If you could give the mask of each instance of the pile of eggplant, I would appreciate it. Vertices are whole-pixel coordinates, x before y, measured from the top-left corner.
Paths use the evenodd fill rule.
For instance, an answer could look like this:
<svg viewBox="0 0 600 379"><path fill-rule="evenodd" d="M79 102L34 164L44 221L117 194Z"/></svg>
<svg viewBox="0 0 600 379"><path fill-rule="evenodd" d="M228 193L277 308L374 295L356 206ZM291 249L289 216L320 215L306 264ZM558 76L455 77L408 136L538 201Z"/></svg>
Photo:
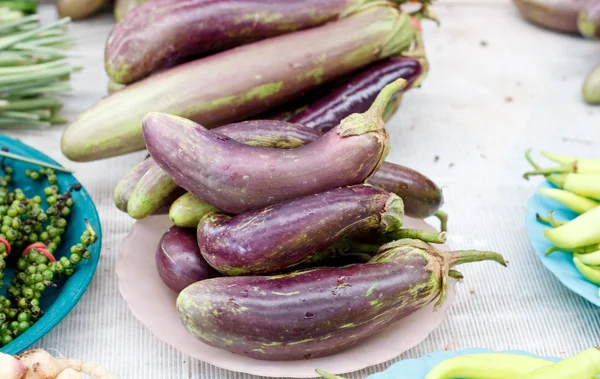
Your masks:
<svg viewBox="0 0 600 379"><path fill-rule="evenodd" d="M428 70L420 33L420 18L431 16L426 3L413 14L401 9L402 0L186 0L150 0L132 10L116 25L107 41L105 62L113 93L82 114L64 133L61 149L71 160L90 161L146 149L150 154L121 180L113 193L117 207L137 219L168 212L174 226L163 235L155 255L158 273L168 287L178 293L177 308L185 328L201 342L236 353L264 360L290 360L322 357L349 347L431 303L443 304L448 292L449 278L463 279L454 266L488 259L505 264L501 255L492 252L472 251L441 252L431 244L444 243L446 234L403 228L405 215L422 219L438 213L444 197L436 183L412 169L385 161L391 145L385 122L395 113L406 90L420 85Z"/></svg>
<svg viewBox="0 0 600 379"><path fill-rule="evenodd" d="M391 98L406 85L406 80L399 79L385 86L366 112L351 114L334 127L297 147L289 148L289 140L307 138L314 129L281 121L257 120L225 126L212 131L188 119L159 112L151 112L143 118L143 138L151 156L137 168L148 175L148 166L189 193L172 205L181 214L173 220L186 219L185 227L174 225L161 238L155 257L159 275L167 286L178 293L177 310L186 329L201 342L235 353L261 360L297 360L326 356L350 347L433 302L437 308L445 302L450 278L462 279L462 274L454 268L458 264L489 260L505 265L504 259L498 253L474 250L446 252L436 249L432 244L445 242L445 234L404 228L405 203L401 197L385 189L397 173L406 174L409 170L395 166L379 178L380 187L371 184L382 167L389 148L389 138L383 117ZM432 213L426 194L412 186L416 196L405 196L414 212ZM283 143L269 147L248 143L253 132L278 131L256 140Z"/></svg>
<svg viewBox="0 0 600 379"><path fill-rule="evenodd" d="M586 38L597 40L600 39L600 0L513 0L518 9L524 17L531 22L542 27L553 30L566 33L576 33ZM600 104L600 63L590 71L585 80L582 90L582 94L585 101L590 104Z"/></svg>

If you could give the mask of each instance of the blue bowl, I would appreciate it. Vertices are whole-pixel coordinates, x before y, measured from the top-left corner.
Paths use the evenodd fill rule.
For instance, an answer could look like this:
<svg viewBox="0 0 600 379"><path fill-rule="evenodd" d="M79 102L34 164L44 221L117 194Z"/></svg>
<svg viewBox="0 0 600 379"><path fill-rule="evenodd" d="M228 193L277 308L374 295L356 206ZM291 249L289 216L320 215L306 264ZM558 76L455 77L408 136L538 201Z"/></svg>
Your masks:
<svg viewBox="0 0 600 379"><path fill-rule="evenodd" d="M84 218L87 218L99 237L97 242L89 248L93 258L86 261L82 260L73 276L64 281L56 281L57 288L46 288L40 305L45 314L32 327L9 344L0 349L0 352L14 355L24 351L50 331L72 310L88 287L93 277L99 260L101 248L101 226L95 206L87 191L82 187L81 191L72 193L75 204L72 209L66 234L62 238L62 242L54 256L58 258L69 253L69 248L78 242L81 235L85 229ZM25 169L35 169L40 167L7 159L6 161L14 170L13 183L23 189L28 197L42 193L44 187L48 185L46 181L35 182L24 176ZM13 139L0 135L0 147L8 147L12 153L56 165L59 164L40 152ZM74 176L57 172L59 188L64 191L77 181ZM3 281L5 286L0 290L0 295L6 295L6 290L15 271L10 268L6 268Z"/></svg>
<svg viewBox="0 0 600 379"><path fill-rule="evenodd" d="M600 298L598 295L598 286L586 280L576 268L573 263L571 253L559 251L554 252L546 256L544 252L553 246L545 237L543 233L544 228L550 227L536 220L536 212L545 217L551 211L555 211L555 218L561 220L571 220L577 217L577 213L570 210L560 203L536 192L536 194L528 201L527 205L526 226L530 243L540 258L544 266L558 278L561 283L569 289L597 306L600 306ZM543 182L538 188L555 188L553 185L547 182Z"/></svg>
<svg viewBox="0 0 600 379"><path fill-rule="evenodd" d="M493 353L494 351L487 349L469 349L457 352L447 351L433 353L417 359L410 359L397 362L384 371L369 376L365 379L424 379L431 369L441 362L452 357L462 355L488 353ZM535 355L521 351L506 351L502 353L507 353L537 357ZM543 359L551 360L555 362L561 360L558 358L543 357Z"/></svg>

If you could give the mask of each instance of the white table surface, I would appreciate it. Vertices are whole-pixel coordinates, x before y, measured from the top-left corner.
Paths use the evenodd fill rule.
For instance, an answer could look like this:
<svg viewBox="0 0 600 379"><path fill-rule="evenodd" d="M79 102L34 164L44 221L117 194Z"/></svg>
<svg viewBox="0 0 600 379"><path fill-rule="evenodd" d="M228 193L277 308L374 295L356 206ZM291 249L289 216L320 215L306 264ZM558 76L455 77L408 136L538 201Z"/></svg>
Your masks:
<svg viewBox="0 0 600 379"><path fill-rule="evenodd" d="M440 0L435 8L442 22L441 28L426 24L425 35L432 70L423 87L408 94L400 111L389 124L393 144L388 160L410 166L428 175L444 187L446 202L444 208L450 215L449 242L453 248L476 248L500 251L511 263L508 269L487 263L464 266L465 283L457 287L457 299L445 322L422 344L397 359L410 358L445 349L456 350L477 347L496 349L524 349L541 355L567 356L600 343L600 310L567 290L543 267L529 245L524 225L525 205L540 180L524 181L520 175L529 168L522 155L527 147L599 158L600 108L585 105L580 98L581 80L592 66L600 60L600 44L539 29L523 21L509 0ZM135 222L113 207L112 191L119 178L143 157L144 153L84 164L70 162L60 154L59 145L62 126L48 131L27 131L6 133L41 150L76 171L76 175L92 195L100 213L104 234L102 255L96 275L81 301L65 320L36 345L41 348L54 349L68 357L94 361L128 379L225 378L258 378L216 368L182 354L154 337L130 312L118 292L115 265L119 244ZM103 45L112 23L110 15L73 24L72 33L79 38L78 59L86 68L74 77L75 91L66 98L65 114L72 118L105 95L106 77L103 68ZM390 362L346 376L357 379L389 367ZM52 6L44 6L42 13L48 20L54 17Z"/></svg>

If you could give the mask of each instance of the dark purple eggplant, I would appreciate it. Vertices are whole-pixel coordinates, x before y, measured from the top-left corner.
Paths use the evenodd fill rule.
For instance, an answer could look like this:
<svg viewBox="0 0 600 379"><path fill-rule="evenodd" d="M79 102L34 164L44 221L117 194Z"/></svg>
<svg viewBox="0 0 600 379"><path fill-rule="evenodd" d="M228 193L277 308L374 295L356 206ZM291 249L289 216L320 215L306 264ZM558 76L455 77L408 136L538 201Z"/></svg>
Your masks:
<svg viewBox="0 0 600 379"><path fill-rule="evenodd" d="M368 183L394 193L401 197L404 202L406 216L419 218L423 219L432 215L440 208L443 203L443 194L441 190L432 180L420 173L407 167L386 162L381 167L372 177L367 180Z"/></svg>
<svg viewBox="0 0 600 379"><path fill-rule="evenodd" d="M128 197L125 210L132 218L140 219L150 216L165 208L167 212L171 204L186 192L173 182L171 178L156 164L152 158L147 158L144 164L138 166L123 178L115 191L115 201L120 200L117 204L120 210L123 202L121 198ZM232 124L213 129L213 132L226 136L243 144L273 148L291 149L301 146L308 142L318 139L321 135L318 131L298 125L272 120L264 121L249 121ZM140 176L139 172L142 168L146 171ZM137 183L130 186L134 178ZM180 219L179 215L175 215L175 219ZM119 196L117 198L117 188Z"/></svg>
<svg viewBox="0 0 600 379"><path fill-rule="evenodd" d="M596 39L600 39L600 0L588 0L583 8L579 14L578 21L578 29L582 35L588 38Z"/></svg>
<svg viewBox="0 0 600 379"><path fill-rule="evenodd" d="M302 196L318 193L331 189L364 182L381 166L389 150L389 137L381 116L392 96L406 84L405 80L398 80L385 87L366 113L349 115L343 122L315 141L295 149L271 149L245 145L228 138L220 136L189 120L166 114L153 112L146 116L143 123L143 132L148 150L154 159L178 185L210 204L227 213L237 214Z"/></svg>
<svg viewBox="0 0 600 379"><path fill-rule="evenodd" d="M585 0L513 0L518 9L525 19L543 27L562 32L573 33L578 33L578 27L577 22L579 13L585 4Z"/></svg>
<svg viewBox="0 0 600 379"><path fill-rule="evenodd" d="M178 293L188 286L199 281L219 276L221 275L211 267L204 259L200 253L196 237L196 232L192 229L186 229L174 226L169 229L163 236L160 241L155 256L156 264L159 275L164 283L172 290Z"/></svg>
<svg viewBox="0 0 600 379"><path fill-rule="evenodd" d="M227 275L244 275L280 272L307 261L339 240L375 230L385 233L397 230L402 226L403 212L402 200L396 195L370 186L358 185L338 189L299 198L241 214L233 217L221 214L209 214L203 217L198 226L198 241L201 253L209 264L220 272Z"/></svg>
<svg viewBox="0 0 600 379"><path fill-rule="evenodd" d="M421 241L405 239L385 245L369 263L351 265L339 268L319 268L275 276L222 277L195 283L181 292L177 300L177 307L181 320L188 331L202 342L234 353L262 360L297 360L321 357L337 353L354 345L436 300L437 307L443 304L447 296L449 276L461 278L460 273L450 268L463 263L492 260L505 265L503 258L498 253L471 251L442 252Z"/></svg>
<svg viewBox="0 0 600 379"><path fill-rule="evenodd" d="M407 85L402 91L409 89L423 74L422 66L418 59L407 57L399 57L374 64L351 77L345 82L332 89L327 95L307 105L304 109L289 117L287 121L318 129L325 132L336 126L347 116L354 113L362 113L366 111L383 88L390 83L398 79L407 79Z"/></svg>

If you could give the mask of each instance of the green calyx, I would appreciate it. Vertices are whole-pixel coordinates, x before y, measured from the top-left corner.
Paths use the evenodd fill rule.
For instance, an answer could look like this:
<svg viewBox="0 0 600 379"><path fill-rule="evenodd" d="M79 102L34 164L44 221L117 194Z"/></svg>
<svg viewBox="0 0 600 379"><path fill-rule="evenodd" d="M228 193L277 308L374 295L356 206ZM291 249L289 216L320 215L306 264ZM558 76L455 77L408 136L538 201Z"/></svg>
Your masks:
<svg viewBox="0 0 600 379"><path fill-rule="evenodd" d="M381 218L379 233L386 233L397 230L401 228L403 224L404 210L404 204L402 199L398 196L392 193L391 193L389 198L385 206L385 210Z"/></svg>

